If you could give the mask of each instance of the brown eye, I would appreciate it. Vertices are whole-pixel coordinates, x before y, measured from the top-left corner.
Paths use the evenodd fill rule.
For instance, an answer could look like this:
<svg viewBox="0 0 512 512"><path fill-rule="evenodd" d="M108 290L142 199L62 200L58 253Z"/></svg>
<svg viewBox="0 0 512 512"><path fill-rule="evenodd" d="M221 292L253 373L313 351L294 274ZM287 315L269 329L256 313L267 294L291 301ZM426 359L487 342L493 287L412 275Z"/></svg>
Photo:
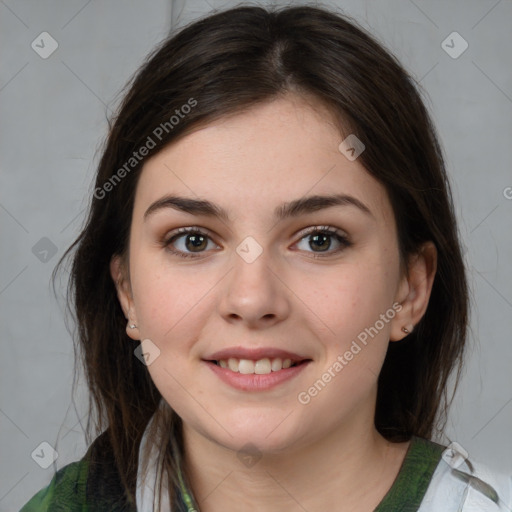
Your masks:
<svg viewBox="0 0 512 512"><path fill-rule="evenodd" d="M199 252L206 248L208 238L205 236L197 234L189 234L185 236L185 244L186 248L192 252Z"/></svg>
<svg viewBox="0 0 512 512"><path fill-rule="evenodd" d="M316 227L311 229L304 235L297 244L298 249L306 252L313 253L313 257L325 257L337 254L346 248L351 246L352 244L344 234L333 228L323 227L325 228Z"/></svg>
<svg viewBox="0 0 512 512"><path fill-rule="evenodd" d="M180 228L177 233L173 234L164 241L163 245L167 250L173 254L186 258L200 257L204 253L208 252L208 249L219 248L211 239L208 234L201 231L196 228Z"/></svg>
<svg viewBox="0 0 512 512"><path fill-rule="evenodd" d="M311 249L315 250L316 248L320 251L325 251L329 249L331 244L331 239L329 235L323 234L317 234L310 237L309 246L310 244Z"/></svg>

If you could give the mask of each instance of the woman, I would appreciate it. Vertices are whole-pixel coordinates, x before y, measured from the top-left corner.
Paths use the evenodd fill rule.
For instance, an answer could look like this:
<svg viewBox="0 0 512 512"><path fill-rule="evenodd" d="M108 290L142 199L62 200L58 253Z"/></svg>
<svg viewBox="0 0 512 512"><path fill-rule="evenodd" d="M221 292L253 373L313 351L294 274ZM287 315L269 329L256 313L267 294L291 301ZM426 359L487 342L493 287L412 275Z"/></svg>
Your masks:
<svg viewBox="0 0 512 512"><path fill-rule="evenodd" d="M298 6L279 10L243 6L195 22L161 44L135 76L111 127L99 166L87 224L68 253L73 255L71 289L81 347L99 434L82 460L62 468L50 483L21 510L200 510L206 512L225 510L290 510L410 511L507 510L511 505L510 482L469 461L464 449L455 443L446 448L429 440L442 429L449 401L448 378L461 370L468 318L467 286L448 181L435 131L411 78L378 43L347 19L323 9Z"/></svg>

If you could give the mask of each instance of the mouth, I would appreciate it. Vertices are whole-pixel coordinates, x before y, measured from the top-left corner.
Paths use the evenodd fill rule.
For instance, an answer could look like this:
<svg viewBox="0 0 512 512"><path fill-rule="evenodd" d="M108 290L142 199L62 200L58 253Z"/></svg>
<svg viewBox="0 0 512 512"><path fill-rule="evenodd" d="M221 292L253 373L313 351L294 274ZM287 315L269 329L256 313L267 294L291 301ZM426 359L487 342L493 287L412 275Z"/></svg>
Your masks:
<svg viewBox="0 0 512 512"><path fill-rule="evenodd" d="M259 392L268 391L292 381L305 371L308 366L314 360L303 355L271 347L247 348L238 346L229 348L210 354L203 358L204 362L223 383L235 389L247 392Z"/></svg>

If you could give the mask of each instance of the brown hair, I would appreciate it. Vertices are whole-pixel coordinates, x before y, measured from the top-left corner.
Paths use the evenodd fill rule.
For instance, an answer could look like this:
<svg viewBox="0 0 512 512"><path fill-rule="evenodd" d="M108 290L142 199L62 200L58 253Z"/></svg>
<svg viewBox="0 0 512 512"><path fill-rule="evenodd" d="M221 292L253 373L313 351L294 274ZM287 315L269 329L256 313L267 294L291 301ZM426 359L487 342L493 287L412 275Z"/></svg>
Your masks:
<svg viewBox="0 0 512 512"><path fill-rule="evenodd" d="M240 7L212 15L189 25L162 43L127 85L127 91L115 117L111 119L85 227L66 254L74 253L69 289L78 329L78 341L90 390L91 412L96 411L96 434L105 427L128 498L133 499L137 471L138 447L145 427L162 399L145 366L133 355L134 346L125 331L126 322L108 269L112 256L126 254L137 180L145 160L198 126L291 92L319 100L339 121L340 128L356 135L367 147L358 160L387 189L396 219L402 262L425 241L433 241L438 251L437 271L427 312L406 341L391 343L379 378L375 425L382 435L392 441L404 441L414 435L429 438L444 425L449 402L448 379L453 369L460 375L468 318L468 291L449 185L437 136L414 82L392 55L348 18L321 8L300 6L285 8ZM174 412L161 420L173 424L165 430L171 499L176 500L175 449L181 449L180 420ZM155 145L139 162L130 161L135 151L147 144L149 136ZM177 110L187 115L179 116L179 122L169 121ZM171 501L176 510L181 505Z"/></svg>

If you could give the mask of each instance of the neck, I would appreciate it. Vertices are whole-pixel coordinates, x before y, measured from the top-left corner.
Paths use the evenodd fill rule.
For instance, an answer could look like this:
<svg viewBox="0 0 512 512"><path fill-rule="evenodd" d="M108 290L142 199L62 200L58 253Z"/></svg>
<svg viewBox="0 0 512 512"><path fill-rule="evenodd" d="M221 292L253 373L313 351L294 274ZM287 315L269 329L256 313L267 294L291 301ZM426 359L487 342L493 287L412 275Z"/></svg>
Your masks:
<svg viewBox="0 0 512 512"><path fill-rule="evenodd" d="M359 424L348 426L342 425L313 443L296 443L280 453L262 453L260 459L250 467L246 467L237 456L237 452L216 443L184 425L185 465L200 512L218 512L233 509L233 503L237 504L236 509L249 512L262 511L268 512L332 510L358 512L373 510L380 502L395 480L410 443L389 443L373 427L373 421L365 421ZM363 428L369 424L372 428Z"/></svg>

